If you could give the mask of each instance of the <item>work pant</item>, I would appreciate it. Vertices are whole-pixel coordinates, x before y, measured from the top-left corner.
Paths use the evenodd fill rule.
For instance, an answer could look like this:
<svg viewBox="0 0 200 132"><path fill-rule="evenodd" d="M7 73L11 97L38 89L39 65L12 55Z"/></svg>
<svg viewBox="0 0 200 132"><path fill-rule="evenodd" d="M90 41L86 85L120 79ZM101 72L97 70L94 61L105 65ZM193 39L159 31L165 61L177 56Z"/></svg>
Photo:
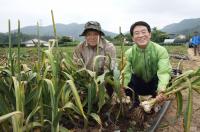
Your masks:
<svg viewBox="0 0 200 132"><path fill-rule="evenodd" d="M110 98L111 97L112 97L114 90L112 85L108 83L105 83L104 85L106 89L106 91Z"/></svg>
<svg viewBox="0 0 200 132"><path fill-rule="evenodd" d="M139 102L139 96L137 95L153 95L151 96L156 97L157 93L156 92L158 84L158 78L156 74L149 82L146 82L141 78L134 74L132 74L131 80L128 85L135 93L134 94L134 100ZM132 91L130 89L126 89L125 91L126 95L131 97L133 100Z"/></svg>
<svg viewBox="0 0 200 132"><path fill-rule="evenodd" d="M196 54L200 55L200 46L198 45L193 45L194 51L194 56L198 55Z"/></svg>

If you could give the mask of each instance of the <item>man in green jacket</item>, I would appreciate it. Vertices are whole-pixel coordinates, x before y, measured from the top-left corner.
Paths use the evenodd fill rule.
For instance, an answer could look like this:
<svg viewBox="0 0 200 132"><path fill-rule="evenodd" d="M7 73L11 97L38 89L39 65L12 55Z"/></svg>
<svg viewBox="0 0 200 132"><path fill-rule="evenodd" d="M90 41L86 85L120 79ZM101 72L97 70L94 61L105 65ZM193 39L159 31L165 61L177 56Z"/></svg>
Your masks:
<svg viewBox="0 0 200 132"><path fill-rule="evenodd" d="M135 107L139 106L139 99L138 95L151 95L156 98L160 102L161 102L166 98L163 94L164 90L165 91L171 77L170 75L171 73L172 68L169 61L169 56L167 50L163 47L151 41L150 42L151 36L151 30L150 26L146 22L140 21L138 21L132 25L130 29L130 33L132 37L132 40L137 44L134 44L131 48L126 51L125 56L126 54L127 63L125 68L124 71L125 78L124 83L125 87L128 87L132 89L135 93L135 95L133 107ZM131 90L125 89L126 94L130 96L131 94Z"/></svg>

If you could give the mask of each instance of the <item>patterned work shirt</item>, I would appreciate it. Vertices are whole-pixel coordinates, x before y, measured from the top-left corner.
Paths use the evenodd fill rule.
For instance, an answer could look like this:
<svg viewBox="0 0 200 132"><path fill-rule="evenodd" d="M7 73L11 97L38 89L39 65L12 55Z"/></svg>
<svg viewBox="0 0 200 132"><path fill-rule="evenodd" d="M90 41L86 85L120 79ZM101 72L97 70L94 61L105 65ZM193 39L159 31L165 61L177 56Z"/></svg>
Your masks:
<svg viewBox="0 0 200 132"><path fill-rule="evenodd" d="M97 62L95 62L95 66L94 67L95 56L100 55L104 56L109 55L111 58L111 69L114 69L115 63L116 54L116 50L113 44L102 38L101 38L99 43L98 45L98 49L97 51L97 46L93 48L94 47L89 46L86 42L86 41L83 42L76 47L73 53L73 62L79 66L82 67L86 67L86 69L88 69L92 71L98 71L98 74L102 74L107 66L108 66L108 62L109 62L105 57L101 57L97 59ZM98 68L97 66L98 63Z"/></svg>

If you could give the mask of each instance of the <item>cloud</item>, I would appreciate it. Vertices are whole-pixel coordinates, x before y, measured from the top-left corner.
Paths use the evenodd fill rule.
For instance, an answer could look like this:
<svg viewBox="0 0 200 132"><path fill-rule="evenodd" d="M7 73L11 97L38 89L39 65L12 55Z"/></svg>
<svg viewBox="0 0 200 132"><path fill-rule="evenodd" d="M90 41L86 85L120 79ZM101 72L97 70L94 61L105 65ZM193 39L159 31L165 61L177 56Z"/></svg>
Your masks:
<svg viewBox="0 0 200 132"><path fill-rule="evenodd" d="M22 27L30 25L36 25L38 20L42 26L51 25L51 15L50 10L53 9L56 22L66 24L74 22L79 23L85 23L86 21L93 20L99 21L104 29L115 32L118 32L119 26L121 26L123 32L128 31L131 24L136 21L141 20L147 21L152 27L156 27L161 28L169 24L173 23L178 22L184 19L195 18L199 18L200 7L199 9L200 1L198 0L170 0L166 1L156 0L144 0L142 1L134 0L80 0L28 0L8 0L0 2L0 32L7 32L7 20L11 18L12 29L17 27L17 20L20 19Z"/></svg>

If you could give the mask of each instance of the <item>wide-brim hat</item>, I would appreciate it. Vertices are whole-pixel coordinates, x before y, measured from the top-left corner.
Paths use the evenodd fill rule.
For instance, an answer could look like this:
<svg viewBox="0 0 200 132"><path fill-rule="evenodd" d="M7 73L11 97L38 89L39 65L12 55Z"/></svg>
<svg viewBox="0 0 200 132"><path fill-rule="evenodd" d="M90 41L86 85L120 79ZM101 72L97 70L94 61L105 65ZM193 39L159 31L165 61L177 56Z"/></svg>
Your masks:
<svg viewBox="0 0 200 132"><path fill-rule="evenodd" d="M100 23L99 23L95 21L90 21L86 23L84 27L84 31L82 32L80 36L85 36L87 31L92 31L90 30L94 31L97 31L98 32L103 36L105 36L104 32L102 32Z"/></svg>

